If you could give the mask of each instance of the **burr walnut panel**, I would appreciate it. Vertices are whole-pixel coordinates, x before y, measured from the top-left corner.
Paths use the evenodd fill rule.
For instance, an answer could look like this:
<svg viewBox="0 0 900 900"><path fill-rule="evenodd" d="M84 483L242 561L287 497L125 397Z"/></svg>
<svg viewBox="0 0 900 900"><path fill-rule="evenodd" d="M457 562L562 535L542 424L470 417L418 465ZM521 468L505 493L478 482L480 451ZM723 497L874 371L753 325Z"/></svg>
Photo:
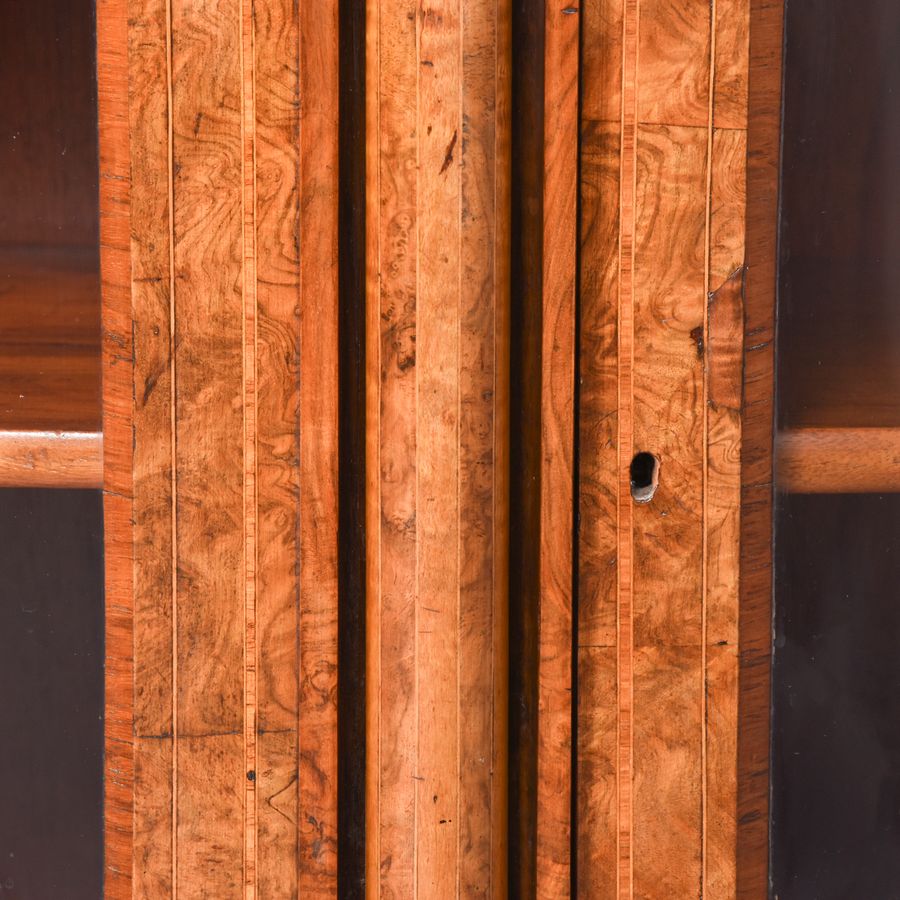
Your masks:
<svg viewBox="0 0 900 900"><path fill-rule="evenodd" d="M99 6L103 208L108 658L120 663L108 671L107 894L127 896L336 896L337 868L337 151L337 5L251 0L105 0Z"/></svg>

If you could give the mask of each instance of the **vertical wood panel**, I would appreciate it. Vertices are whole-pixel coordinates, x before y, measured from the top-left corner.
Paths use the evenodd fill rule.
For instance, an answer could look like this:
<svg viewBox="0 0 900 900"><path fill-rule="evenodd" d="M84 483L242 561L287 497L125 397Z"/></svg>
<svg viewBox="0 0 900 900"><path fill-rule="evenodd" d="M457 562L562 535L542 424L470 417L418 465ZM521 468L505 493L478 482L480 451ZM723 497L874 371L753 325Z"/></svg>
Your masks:
<svg viewBox="0 0 900 900"><path fill-rule="evenodd" d="M417 212L418 152L416 126L418 75L416 5L402 0L367 5L367 142L372 154L367 160L367 427L369 431L367 469L367 634L368 735L367 740L367 895L374 897L415 897L416 779L423 777L417 770L417 720L415 580L416 540L416 340L418 231Z"/></svg>
<svg viewBox="0 0 900 900"><path fill-rule="evenodd" d="M578 798L585 815L578 832L579 888L601 897L734 896L737 859L738 611L741 450L741 287L743 283L745 119L749 3L729 0L715 4L641 0L624 2L624 20L611 0L595 0L586 9L582 132L580 493ZM650 451L660 459L659 487L651 502L638 506L631 497L628 468L634 452ZM603 204L603 185L620 193L618 219ZM612 788L609 731L618 735L618 774ZM619 870L612 872L610 831L617 826ZM609 470L618 467L618 502L610 502ZM614 61L603 48L618 45L622 56ZM620 37L598 40L617 23ZM621 118L610 113L620 96ZM618 271L604 261L615 252Z"/></svg>
<svg viewBox="0 0 900 900"><path fill-rule="evenodd" d="M133 671L134 667L133 643L135 602L132 578L133 556L131 537L132 507L132 363L130 217L128 10L124 0L99 0L96 7L98 116L102 137L99 148L100 249L102 308L103 431L107 441L103 464L103 491L105 592L104 838L104 881L106 895L114 900L130 897L133 885L135 764Z"/></svg>
<svg viewBox="0 0 900 900"><path fill-rule="evenodd" d="M416 125L418 160L416 226L418 238L415 335L416 493L415 608L416 630L416 772L422 780L416 790L416 892L436 899L456 895L460 822L460 701L460 520L463 514L460 495L460 304L462 300L460 254L462 228L460 200L461 164L465 163L460 102L462 87L460 66L462 27L459 5L451 1L419 7L417 118ZM489 683L480 678L484 695L480 704L491 710ZM481 519L485 513L476 507L473 514Z"/></svg>
<svg viewBox="0 0 900 900"><path fill-rule="evenodd" d="M173 401L171 289L171 183L168 91L169 25L165 0L130 0L129 38L131 173L131 311L133 307L134 363L133 537L136 548L154 548L154 552L137 550L134 561L134 731L136 736L134 893L138 895L173 891L174 756L173 635Z"/></svg>
<svg viewBox="0 0 900 900"><path fill-rule="evenodd" d="M616 886L617 806L616 772L617 750L617 593L618 383L619 198L620 186L622 44L624 4L621 0L605 0L584 7L583 64L581 127L580 318L579 375L580 379L578 489L578 595L577 844L577 882L579 892L594 897L615 897Z"/></svg>
<svg viewBox="0 0 900 900"><path fill-rule="evenodd" d="M258 552L258 520L257 453L258 441L257 341L258 321L257 278L256 117L256 55L253 0L242 0L239 11L241 103L241 298L242 409L242 548L243 556L241 594L243 613L243 770L246 774L243 784L243 895L254 897L257 880L257 817L258 671L259 649L257 624Z"/></svg>
<svg viewBox="0 0 900 900"><path fill-rule="evenodd" d="M706 129L648 125L638 129L637 166L639 186L635 219L634 452L650 451L661 460L660 484L652 503L634 507L634 890L636 896L695 896L701 885L703 684L702 632L703 622L703 363L699 346L704 328L705 299L704 252L706 202Z"/></svg>
<svg viewBox="0 0 900 900"><path fill-rule="evenodd" d="M130 0L132 232L135 363L133 390L136 795L133 892L228 896L291 892L333 897L337 870L337 9L281 0ZM738 0L676 4L667 0L593 0L584 9L584 74L579 121L579 9L545 6L538 588L536 894L568 897L574 881L593 896L730 896L735 890L737 715L737 480L740 470L741 400L734 397L742 262L746 10ZM368 889L370 896L502 895L506 889L506 499L509 8L479 0L420 5L409 0L381 0L368 6L368 699ZM634 507L627 467L636 450L651 450L663 461L660 488L651 504ZM580 466L575 467L576 246L581 239ZM110 334L109 365L130 354L127 316ZM577 772L572 771L573 638L578 642ZM130 444L131 398L120 397L119 445ZM574 477L582 525L573 579ZM123 497L107 501L130 519L129 461Z"/></svg>
<svg viewBox="0 0 900 900"><path fill-rule="evenodd" d="M298 799L298 635L301 588L296 564L301 551L300 526L301 467L300 460L300 423L301 346L298 301L300 294L299 263L300 116L299 21L296 3L285 1L256 4L254 17L257 360L258 413L257 452L258 555L256 616L258 728L256 781L259 839L257 847L258 889L261 897L297 892Z"/></svg>
<svg viewBox="0 0 900 900"><path fill-rule="evenodd" d="M505 200L508 188L508 7L478 0L420 6L407 0L384 0L367 8L368 172L368 576L368 895L392 897L506 896L506 859L500 849L505 828L505 574L505 453L507 305Z"/></svg>
<svg viewBox="0 0 900 900"><path fill-rule="evenodd" d="M461 54L462 168L460 174L460 269L459 396L460 592L459 596L460 720L459 896L507 896L508 609L508 523L509 315L510 5L504 0L493 5L477 0L463 0ZM486 684L490 691L490 703L483 699Z"/></svg>
<svg viewBox="0 0 900 900"><path fill-rule="evenodd" d="M172 116L173 138L175 371L176 593L175 599L176 891L180 897L203 896L206 891L228 899L242 894L244 845L244 565L244 520L243 247L241 10L237 2L172 3Z"/></svg>
<svg viewBox="0 0 900 900"><path fill-rule="evenodd" d="M617 847L616 896L624 899L633 897L634 871L633 821L634 817L634 658L634 579L633 512L628 469L634 450L634 401L635 269L637 168L636 163L639 0L625 0L623 18L623 50L620 193L618 349L618 398L617 543L618 582L617 599L617 780Z"/></svg>
<svg viewBox="0 0 900 900"><path fill-rule="evenodd" d="M741 420L742 386L735 373L742 371L746 130L714 128L711 145L710 224L708 275L707 371L706 596L706 749L707 767L704 890L711 899L735 897L737 830L737 753L738 697ZM718 90L713 107L713 125L719 121ZM730 108L725 121L741 121ZM735 30L736 39L746 38L746 30ZM717 59L722 35L717 32ZM740 57L740 43L731 52Z"/></svg>
<svg viewBox="0 0 900 900"><path fill-rule="evenodd" d="M301 320L300 463L301 472L300 537L300 666L299 799L298 818L300 830L298 889L301 896L321 898L337 896L337 812L338 480L338 286L337 282L338 218L338 2L330 0L325 3L302 2L300 13L300 86L302 115L300 125L300 316Z"/></svg>
<svg viewBox="0 0 900 900"><path fill-rule="evenodd" d="M122 896L214 896L336 895L337 745L337 3L299 7L288 0L209 0L199 3L131 0L129 27L132 272L123 336L134 326L137 363L120 411L129 435L134 427L135 522L121 536L134 552L136 661L133 728L137 741L133 866L136 880ZM116 396L107 388L107 409Z"/></svg>
<svg viewBox="0 0 900 900"><path fill-rule="evenodd" d="M577 191L579 10L547 3L545 15L543 255L541 359L541 456L540 491L538 715L537 724L537 897L558 898L570 896L571 862L573 571L574 474L575 308L577 231L576 208Z"/></svg>

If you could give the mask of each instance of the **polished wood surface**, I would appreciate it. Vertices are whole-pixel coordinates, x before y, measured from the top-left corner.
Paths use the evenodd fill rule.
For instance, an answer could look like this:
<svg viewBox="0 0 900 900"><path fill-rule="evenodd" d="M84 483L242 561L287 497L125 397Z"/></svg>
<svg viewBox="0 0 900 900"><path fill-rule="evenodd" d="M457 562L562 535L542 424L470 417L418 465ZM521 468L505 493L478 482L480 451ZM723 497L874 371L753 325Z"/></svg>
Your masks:
<svg viewBox="0 0 900 900"><path fill-rule="evenodd" d="M588 3L583 10L583 84L581 135L580 356L578 499L579 503L577 661L578 670L576 867L579 889L604 897L616 897L619 850L617 840L620 802L626 817L630 799L626 789L617 794L619 724L628 724L615 702L618 680L617 601L618 573L630 564L630 557L617 555L619 461L619 240L622 128L622 60L624 3ZM629 349L624 347L622 383L627 388ZM623 421L628 422L629 408L622 409ZM625 279L631 275L626 258ZM626 192L631 183L621 183Z"/></svg>
<svg viewBox="0 0 900 900"><path fill-rule="evenodd" d="M737 2L682 7L632 0L606 0L586 5L581 143L582 216L581 253L578 612L577 891L600 897L734 896L736 864L738 633L738 566L741 460L744 224L749 4ZM635 504L628 470L637 452L651 452L660 460L659 487L651 503Z"/></svg>
<svg viewBox="0 0 900 900"><path fill-rule="evenodd" d="M900 493L900 428L805 428L782 431L777 434L775 464L778 490L787 493L815 494L864 493Z"/></svg>
<svg viewBox="0 0 900 900"><path fill-rule="evenodd" d="M0 487L43 487L98 488L102 487L102 436L95 432L0 431Z"/></svg>
<svg viewBox="0 0 900 900"><path fill-rule="evenodd" d="M771 380L767 218L772 212L773 7L749 0L678 6L659 0L593 0L581 7L526 3L530 38L514 59L511 4L471 0L422 8L407 0L366 4L365 185L348 190L346 134L339 162L340 41L347 9L271 0L100 0L100 27L107 570L107 870L111 896L337 895L338 817L356 814L368 896L748 897L764 871L761 816L763 608L771 470ZM338 640L345 640L341 672L362 670L362 647L339 637L338 610L362 609L362 590L342 566L360 564L365 552L366 680L342 683L343 764L366 772L366 798L338 799ZM636 503L629 474L632 456L645 450L660 460L659 488L650 503ZM354 310L352 253L365 262L365 354ZM348 522L365 494L365 533ZM365 710L365 756L352 725ZM510 67L523 93L511 96Z"/></svg>
<svg viewBox="0 0 900 900"><path fill-rule="evenodd" d="M51 430L94 432L100 431L100 312L96 249L46 246L36 247L6 245L0 248L0 431Z"/></svg>
<svg viewBox="0 0 900 900"><path fill-rule="evenodd" d="M571 890L572 690L574 467L575 316L577 235L579 32L581 19L577 9L549 3L545 7L543 156L544 160L542 240L540 509L537 704L537 760L536 895L540 898L569 898Z"/></svg>
<svg viewBox="0 0 900 900"><path fill-rule="evenodd" d="M510 4L476 0L420 6L408 0L385 0L367 5L367 553L367 897L506 897L506 629L508 248L509 60Z"/></svg>
<svg viewBox="0 0 900 900"><path fill-rule="evenodd" d="M101 346L103 431L103 514L105 587L104 812L104 894L110 900L130 900L133 895L134 848L134 682L133 678L134 632L132 461L132 333L130 230L130 165L128 119L128 13L126 0L99 0L96 7L97 37L98 116L102 135L100 146L100 263L102 306L102 342Z"/></svg>
<svg viewBox="0 0 900 900"><path fill-rule="evenodd" d="M108 672L108 743L125 771L107 785L109 896L269 896L285 891L320 897L336 896L337 866L337 126L337 3L302 10L289 2L192 4L131 0L127 13L119 0L105 0L98 11L103 168L105 392L108 645L118 665Z"/></svg>

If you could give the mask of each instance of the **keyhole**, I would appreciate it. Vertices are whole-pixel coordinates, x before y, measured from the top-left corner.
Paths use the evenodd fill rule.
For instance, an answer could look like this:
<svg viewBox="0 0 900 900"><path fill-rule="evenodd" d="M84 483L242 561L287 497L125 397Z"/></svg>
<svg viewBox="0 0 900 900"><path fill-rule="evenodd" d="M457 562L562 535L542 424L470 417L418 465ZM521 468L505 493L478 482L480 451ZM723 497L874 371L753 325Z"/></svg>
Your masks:
<svg viewBox="0 0 900 900"><path fill-rule="evenodd" d="M657 489L659 478L659 460L650 452L639 452L633 458L630 467L630 481L632 497L637 503L647 503L651 501Z"/></svg>

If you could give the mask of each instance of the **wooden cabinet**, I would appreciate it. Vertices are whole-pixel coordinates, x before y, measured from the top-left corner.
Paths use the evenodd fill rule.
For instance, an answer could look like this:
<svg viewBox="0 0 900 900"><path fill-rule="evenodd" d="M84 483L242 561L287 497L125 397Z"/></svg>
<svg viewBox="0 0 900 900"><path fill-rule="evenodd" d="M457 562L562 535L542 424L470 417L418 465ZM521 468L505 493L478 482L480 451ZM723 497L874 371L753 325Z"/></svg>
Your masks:
<svg viewBox="0 0 900 900"><path fill-rule="evenodd" d="M28 742L46 741L53 707L34 666L87 692L74 722L97 752L58 760L85 796L40 783L72 815L45 845L79 886L73 896L98 897L115 898L203 897L781 898L900 895L895 807L899 774L892 587L897 571L896 305L898 18L891 5L767 0L588 0L579 4L394 0L97 0L97 5L44 0L0 13L6 137L0 146L0 485L9 489L3 616L20 629L11 598L44 553L55 557L37 591L57 592L68 640L53 660L22 644L1 670L31 678L34 705L4 700L22 731L1 765L21 765ZM17 896L69 896L23 862ZM87 727L104 677L102 823L98 727ZM105 622L95 582L102 486ZM92 843L74 839L79 808L96 826ZM39 826L29 817L22 845L40 856ZM14 833L0 812L0 843ZM34 765L53 766L45 746Z"/></svg>

